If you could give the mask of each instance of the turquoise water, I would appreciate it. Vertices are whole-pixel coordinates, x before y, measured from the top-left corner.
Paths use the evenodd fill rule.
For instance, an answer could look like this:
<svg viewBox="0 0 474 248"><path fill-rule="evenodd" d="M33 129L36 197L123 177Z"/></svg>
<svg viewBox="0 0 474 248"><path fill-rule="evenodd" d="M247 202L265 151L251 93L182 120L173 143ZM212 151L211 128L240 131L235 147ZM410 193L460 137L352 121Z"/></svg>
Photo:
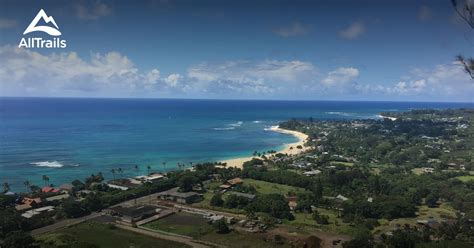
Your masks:
<svg viewBox="0 0 474 248"><path fill-rule="evenodd" d="M155 172L175 169L177 163L191 164L200 162L220 160L251 155L255 150L262 151L281 148L284 144L297 141L293 136L265 130L278 122L294 118L336 119L375 118L382 111L403 111L415 108L439 108L474 107L471 103L350 102L312 101L246 101L200 100L104 99L26 98L0 98L0 180L9 182L15 190L23 190L23 181L27 179L38 185L42 184L42 175L48 175L51 183L57 185L77 179L83 179L92 173L102 172L107 178L112 178L111 169L123 168L125 176L145 174L149 164Z"/></svg>

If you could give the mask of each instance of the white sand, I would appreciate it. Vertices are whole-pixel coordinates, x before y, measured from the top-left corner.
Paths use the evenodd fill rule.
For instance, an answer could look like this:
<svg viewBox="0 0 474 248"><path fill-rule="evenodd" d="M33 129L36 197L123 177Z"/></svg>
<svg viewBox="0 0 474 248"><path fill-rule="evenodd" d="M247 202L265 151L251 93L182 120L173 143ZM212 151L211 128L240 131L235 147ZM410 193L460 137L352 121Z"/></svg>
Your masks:
<svg viewBox="0 0 474 248"><path fill-rule="evenodd" d="M273 131L292 135L298 138L298 142L287 144L286 144L284 148L278 151L277 152L277 153L281 153L289 155L296 155L310 148L303 145L306 141L308 137L309 136L305 134L300 132L279 128L278 126L274 126L269 129L269 130ZM243 157L232 159L222 161L220 162L226 163L228 167L232 167L241 168L243 167L243 163L252 159L253 158L259 158L257 157L249 156L247 157ZM300 145L304 148L301 149L295 148L299 145ZM266 155L268 157L273 155Z"/></svg>

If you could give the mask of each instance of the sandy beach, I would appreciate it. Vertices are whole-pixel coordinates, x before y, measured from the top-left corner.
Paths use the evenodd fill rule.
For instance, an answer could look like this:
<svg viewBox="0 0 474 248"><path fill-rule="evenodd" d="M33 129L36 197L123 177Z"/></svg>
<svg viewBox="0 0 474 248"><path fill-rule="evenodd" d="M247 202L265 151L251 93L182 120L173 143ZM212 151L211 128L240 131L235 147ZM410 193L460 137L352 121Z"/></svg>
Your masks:
<svg viewBox="0 0 474 248"><path fill-rule="evenodd" d="M283 129L277 126L273 126L268 130L271 131L292 135L299 139L298 140L298 141L294 143L285 144L284 148L280 150L277 151L277 153L281 153L289 155L295 155L300 153L310 148L303 145L306 141L308 137L309 136L303 133L291 130ZM247 157L243 157L221 161L221 162L226 163L228 167L231 167L242 168L244 162L251 160L253 158L259 158L257 157L249 156ZM300 145L304 148L301 149L295 148Z"/></svg>

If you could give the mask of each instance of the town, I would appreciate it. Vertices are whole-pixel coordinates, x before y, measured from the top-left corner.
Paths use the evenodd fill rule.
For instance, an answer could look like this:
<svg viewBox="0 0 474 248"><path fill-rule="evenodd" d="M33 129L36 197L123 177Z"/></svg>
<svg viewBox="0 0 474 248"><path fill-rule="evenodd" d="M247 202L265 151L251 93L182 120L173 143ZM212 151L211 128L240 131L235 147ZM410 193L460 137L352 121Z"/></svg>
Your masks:
<svg viewBox="0 0 474 248"><path fill-rule="evenodd" d="M280 124L281 128L302 132L308 135L303 152L296 155L290 155L268 151L256 151L251 159L238 168L228 166L224 163L210 163L196 164L190 167L179 166L177 170L165 173L148 169L142 176L126 178L114 171L112 180L105 180L102 173L93 174L83 180L74 180L70 184L50 185L48 175L43 176L44 185L40 187L25 181L25 192L12 192L5 181L0 208L2 247L99 247L117 244L121 247L399 247L472 247L474 234L474 111L470 109L450 110L416 110L400 113L382 113L383 118L376 120L333 120L294 119Z"/></svg>

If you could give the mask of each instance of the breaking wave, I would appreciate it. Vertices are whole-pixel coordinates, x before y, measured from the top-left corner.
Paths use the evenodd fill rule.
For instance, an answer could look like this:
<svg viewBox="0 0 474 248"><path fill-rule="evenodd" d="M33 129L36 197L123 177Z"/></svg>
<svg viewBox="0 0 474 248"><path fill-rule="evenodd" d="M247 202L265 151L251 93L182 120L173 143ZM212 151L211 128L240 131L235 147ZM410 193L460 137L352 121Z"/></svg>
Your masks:
<svg viewBox="0 0 474 248"><path fill-rule="evenodd" d="M30 164L36 166L41 167L58 168L64 167L64 165L57 161L45 161L41 162L35 162Z"/></svg>

